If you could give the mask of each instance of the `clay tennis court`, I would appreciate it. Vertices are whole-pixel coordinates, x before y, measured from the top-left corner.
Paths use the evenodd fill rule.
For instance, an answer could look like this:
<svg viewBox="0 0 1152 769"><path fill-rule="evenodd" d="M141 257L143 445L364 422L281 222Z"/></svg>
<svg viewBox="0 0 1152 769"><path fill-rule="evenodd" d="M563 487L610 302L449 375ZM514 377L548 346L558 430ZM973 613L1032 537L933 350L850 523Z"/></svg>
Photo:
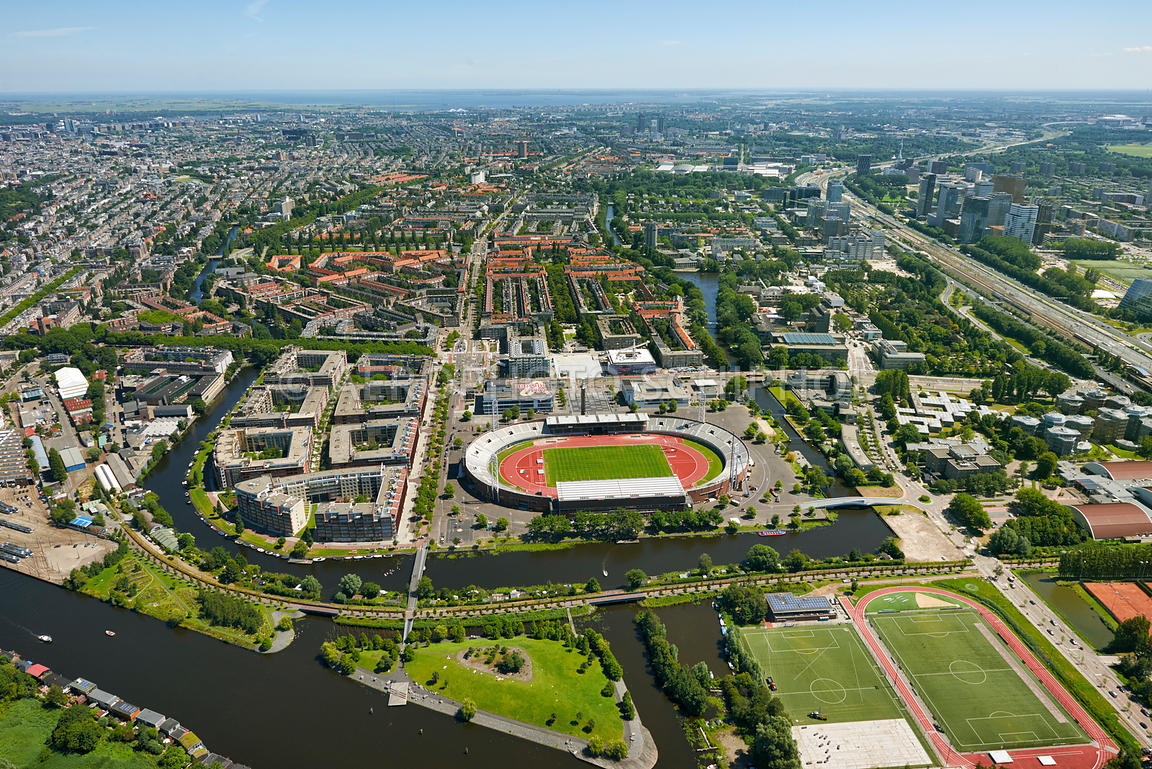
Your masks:
<svg viewBox="0 0 1152 769"><path fill-rule="evenodd" d="M543 452L547 449L580 448L610 446L631 446L652 445L661 447L673 475L677 477L684 488L688 489L705 479L709 475L710 460L697 448L687 445L683 439L668 435L635 433L609 436L580 436L549 438L538 440L504 457L499 466L499 475L503 482L532 494L553 498L557 496L556 486L549 486L544 473Z"/></svg>
<svg viewBox="0 0 1152 769"><path fill-rule="evenodd" d="M1122 582L1085 582L1084 586L1120 623L1135 616L1145 616L1152 619L1152 599L1136 583Z"/></svg>

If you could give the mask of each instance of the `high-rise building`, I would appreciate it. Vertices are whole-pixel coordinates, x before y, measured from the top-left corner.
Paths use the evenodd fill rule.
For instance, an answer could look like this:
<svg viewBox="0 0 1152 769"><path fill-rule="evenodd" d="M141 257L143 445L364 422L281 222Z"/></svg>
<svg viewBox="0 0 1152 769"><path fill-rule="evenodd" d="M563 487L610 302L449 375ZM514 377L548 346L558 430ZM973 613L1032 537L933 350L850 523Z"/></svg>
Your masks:
<svg viewBox="0 0 1152 769"><path fill-rule="evenodd" d="M935 160L928 163L928 171L939 176L947 173L947 162L939 160Z"/></svg>
<svg viewBox="0 0 1152 769"><path fill-rule="evenodd" d="M932 222L933 226L942 227L945 220L955 215L958 210L960 198L960 188L953 184L942 184L939 188L936 212Z"/></svg>
<svg viewBox="0 0 1152 769"><path fill-rule="evenodd" d="M1132 283L1119 305L1119 309L1130 309L1146 317L1152 310L1152 279L1136 278Z"/></svg>
<svg viewBox="0 0 1152 769"><path fill-rule="evenodd" d="M994 192L1007 192L1011 194L1014 203L1021 204L1025 202L1025 180L1023 176L1010 174L999 174L992 177Z"/></svg>
<svg viewBox="0 0 1152 769"><path fill-rule="evenodd" d="M1006 220L1009 209L1012 203L1012 199L1009 193L1000 192L992 194L989 199L989 208L987 226L1003 226Z"/></svg>
<svg viewBox="0 0 1152 769"><path fill-rule="evenodd" d="M990 197L994 191L994 187L991 181L984 180L978 180L974 183L973 190L973 197Z"/></svg>
<svg viewBox="0 0 1152 769"><path fill-rule="evenodd" d="M865 176L871 174L871 155L863 154L858 156L856 170L857 176Z"/></svg>
<svg viewBox="0 0 1152 769"><path fill-rule="evenodd" d="M982 237L987 226L989 203L989 199L982 197L969 197L963 201L958 232L958 238L961 243L972 243L978 241Z"/></svg>
<svg viewBox="0 0 1152 769"><path fill-rule="evenodd" d="M826 192L826 199L830 202L839 202L842 200L843 192L843 184L841 180L837 179L829 179Z"/></svg>
<svg viewBox="0 0 1152 769"><path fill-rule="evenodd" d="M644 243L647 248L656 248L658 237L658 228L655 222L648 221L644 225Z"/></svg>
<svg viewBox="0 0 1152 769"><path fill-rule="evenodd" d="M937 176L933 173L926 173L921 179L919 186L919 190L916 209L916 213L918 218L926 217L931 208L935 191L935 187Z"/></svg>
<svg viewBox="0 0 1152 769"><path fill-rule="evenodd" d="M665 129L665 118L663 114L659 114L656 119L656 124L655 128L658 133L663 133Z"/></svg>
<svg viewBox="0 0 1152 769"><path fill-rule="evenodd" d="M648 125L646 121L646 117L644 113L637 113L636 132L638 133L646 132Z"/></svg>
<svg viewBox="0 0 1152 769"><path fill-rule="evenodd" d="M519 140L516 142L517 148L517 156L522 159L526 159L528 156L528 140Z"/></svg>
<svg viewBox="0 0 1152 769"><path fill-rule="evenodd" d="M1004 236L1013 237L1031 245L1033 240L1036 221L1039 206L1011 203L1004 227Z"/></svg>

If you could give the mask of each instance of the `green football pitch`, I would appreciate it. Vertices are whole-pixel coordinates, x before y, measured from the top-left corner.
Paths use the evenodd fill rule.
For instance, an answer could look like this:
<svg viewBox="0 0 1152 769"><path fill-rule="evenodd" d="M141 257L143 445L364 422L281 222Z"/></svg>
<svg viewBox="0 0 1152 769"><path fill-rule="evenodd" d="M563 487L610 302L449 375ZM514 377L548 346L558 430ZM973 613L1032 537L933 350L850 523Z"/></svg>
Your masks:
<svg viewBox="0 0 1152 769"><path fill-rule="evenodd" d="M654 445L626 445L622 446L598 446L543 449L546 484L553 486L558 482L634 478L652 478L672 475L671 468L661 447Z"/></svg>
<svg viewBox="0 0 1152 769"><path fill-rule="evenodd" d="M1088 739L1078 725L975 611L967 608L869 614L869 620L956 750L970 752L1079 743Z"/></svg>
<svg viewBox="0 0 1152 769"><path fill-rule="evenodd" d="M741 628L739 632L746 647L759 663L765 676L771 676L779 689L773 694L779 697L792 721L800 723L816 723L807 714L817 710L831 722L842 722L899 718L905 718L905 711L895 692L864 645L853 625L838 624L796 628Z"/></svg>

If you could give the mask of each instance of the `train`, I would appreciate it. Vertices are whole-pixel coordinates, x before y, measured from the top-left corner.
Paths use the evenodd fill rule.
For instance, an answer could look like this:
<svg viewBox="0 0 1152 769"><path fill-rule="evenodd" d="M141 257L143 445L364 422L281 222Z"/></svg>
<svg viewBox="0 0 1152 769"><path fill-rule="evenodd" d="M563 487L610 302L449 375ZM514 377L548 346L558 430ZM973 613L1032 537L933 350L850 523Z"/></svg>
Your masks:
<svg viewBox="0 0 1152 769"><path fill-rule="evenodd" d="M32 533L32 529L28 526L10 521L11 520L0 519L0 525L23 533L30 534Z"/></svg>
<svg viewBox="0 0 1152 769"><path fill-rule="evenodd" d="M33 553L30 549L6 542L0 544L0 551L6 552L19 558L24 558L29 556Z"/></svg>

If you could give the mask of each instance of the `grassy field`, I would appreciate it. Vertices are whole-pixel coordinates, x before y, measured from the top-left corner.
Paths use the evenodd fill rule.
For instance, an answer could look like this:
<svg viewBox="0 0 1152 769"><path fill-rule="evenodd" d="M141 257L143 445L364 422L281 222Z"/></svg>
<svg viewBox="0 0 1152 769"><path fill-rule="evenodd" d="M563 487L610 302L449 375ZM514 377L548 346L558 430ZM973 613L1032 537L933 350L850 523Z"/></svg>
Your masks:
<svg viewBox="0 0 1152 769"><path fill-rule="evenodd" d="M1152 157L1152 144L1118 144L1116 145L1107 145L1108 152L1109 151L1136 157L1145 158Z"/></svg>
<svg viewBox="0 0 1152 769"><path fill-rule="evenodd" d="M47 739L59 718L60 710L46 709L36 700L23 699L0 706L0 755L19 769L125 769L155 769L158 764L154 757L135 751L127 744L102 740L94 751L85 755L50 753L45 761L39 760Z"/></svg>
<svg viewBox="0 0 1152 769"><path fill-rule="evenodd" d="M1105 274L1125 284L1130 284L1135 278L1147 278L1152 277L1152 269L1147 266L1124 260L1074 260L1081 270L1093 269L1100 273Z"/></svg>
<svg viewBox="0 0 1152 769"><path fill-rule="evenodd" d="M482 639L460 642L444 642L417 649L415 658L404 666L412 679L456 701L471 698L480 709L583 738L598 736L606 740L622 739L623 722L613 697L603 697L600 691L608 682L596 660L581 674L578 669L585 656L555 641L518 637L498 642L521 649L530 657L533 677L531 681L504 679L490 673L474 671L456 660L457 653L468 648L491 646L494 642ZM596 723L590 734L582 729L590 718ZM434 685L428 684L434 671L439 673L439 681ZM556 721L548 723L552 714L556 715Z"/></svg>
<svg viewBox="0 0 1152 769"><path fill-rule="evenodd" d="M904 611L938 607L938 603L934 607L933 602L941 602L953 606L961 606L959 600L948 597L909 590L879 597L870 602L865 611L869 614L889 611Z"/></svg>
<svg viewBox="0 0 1152 769"><path fill-rule="evenodd" d="M543 453L546 483L553 487L557 482L614 479L663 477L673 474L661 447L653 445L632 445L628 446L598 446L544 449Z"/></svg>
<svg viewBox="0 0 1152 769"><path fill-rule="evenodd" d="M1082 730L993 632L972 608L872 614L869 619L957 751L972 752L1004 748L1023 748L1083 742L1087 739Z"/></svg>
<svg viewBox="0 0 1152 769"><path fill-rule="evenodd" d="M849 625L818 625L804 628L749 628L741 630L742 639L767 676L772 676L779 689L774 694L780 698L793 722L816 723L806 714L818 710L832 723L905 717L904 708L854 628Z"/></svg>

